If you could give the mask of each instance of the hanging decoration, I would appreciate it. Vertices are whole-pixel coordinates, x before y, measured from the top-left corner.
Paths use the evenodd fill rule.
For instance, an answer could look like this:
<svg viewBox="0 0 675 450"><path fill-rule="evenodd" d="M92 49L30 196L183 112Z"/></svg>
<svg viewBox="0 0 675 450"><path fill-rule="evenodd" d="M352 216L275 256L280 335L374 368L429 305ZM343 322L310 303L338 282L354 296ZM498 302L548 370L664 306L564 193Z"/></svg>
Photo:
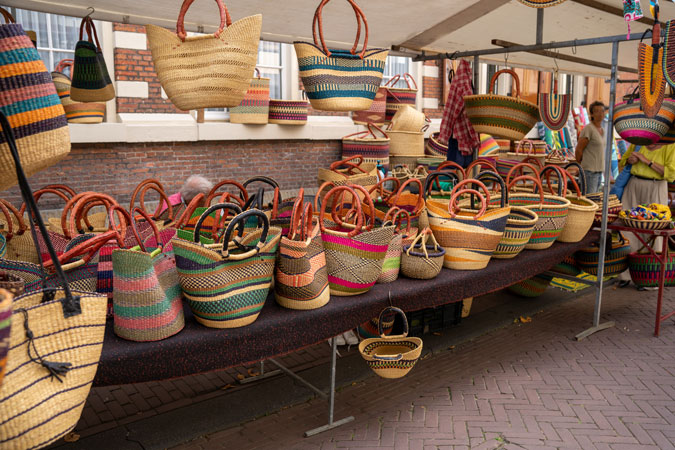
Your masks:
<svg viewBox="0 0 675 450"><path fill-rule="evenodd" d="M571 105L570 94L558 94L558 68L557 61L554 59L556 66L553 73L552 86L552 93L539 93L538 104L540 116L543 123L551 130L559 130L563 128L567 122Z"/></svg>
<svg viewBox="0 0 675 450"><path fill-rule="evenodd" d="M628 28L627 39L630 39L630 22L639 20L644 17L641 8L640 4L640 0L623 0L623 9L624 19L626 22Z"/></svg>
<svg viewBox="0 0 675 450"><path fill-rule="evenodd" d="M651 118L655 117L659 112L665 96L666 81L664 77L662 60L663 54L660 50L661 45L660 40L661 31L658 19L659 8L657 0L652 0L650 6L654 19L654 25L652 31L652 46L640 42L638 49L638 69L640 101L641 105L646 117Z"/></svg>

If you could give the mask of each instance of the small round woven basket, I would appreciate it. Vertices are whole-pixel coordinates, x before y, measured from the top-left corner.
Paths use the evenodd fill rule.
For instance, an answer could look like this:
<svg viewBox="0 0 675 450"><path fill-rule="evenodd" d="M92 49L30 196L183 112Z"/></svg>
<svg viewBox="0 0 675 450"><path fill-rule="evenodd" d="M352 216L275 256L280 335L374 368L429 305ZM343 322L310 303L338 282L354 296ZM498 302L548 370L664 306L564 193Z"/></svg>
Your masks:
<svg viewBox="0 0 675 450"><path fill-rule="evenodd" d="M657 230L666 229L672 227L672 220L642 220L627 218L621 218L623 223L626 227L638 229L643 230Z"/></svg>
<svg viewBox="0 0 675 450"><path fill-rule="evenodd" d="M404 377L412 369L420 357L423 346L422 339L415 337L407 337L409 328L405 314L401 309L394 307L387 307L380 314L378 328L379 337L366 339L359 344L359 351L368 366L380 377L392 379ZM399 315L403 320L404 333L400 335L390 336L385 335L382 327L384 315L392 311Z"/></svg>
<svg viewBox="0 0 675 450"><path fill-rule="evenodd" d="M415 239L410 245L404 246L401 256L401 273L408 278L419 279L425 280L435 278L440 272L443 266L445 251L437 242L430 228L425 228Z"/></svg>

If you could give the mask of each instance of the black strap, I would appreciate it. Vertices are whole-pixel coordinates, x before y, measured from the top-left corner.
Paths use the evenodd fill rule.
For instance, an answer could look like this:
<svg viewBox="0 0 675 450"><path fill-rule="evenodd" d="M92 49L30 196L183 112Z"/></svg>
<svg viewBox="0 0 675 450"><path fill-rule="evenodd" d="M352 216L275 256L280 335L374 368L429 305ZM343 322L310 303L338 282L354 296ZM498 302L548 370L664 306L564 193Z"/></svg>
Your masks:
<svg viewBox="0 0 675 450"><path fill-rule="evenodd" d="M10 150L13 159L15 163L18 182L24 202L25 202L29 218L31 218L31 227L36 248L39 248L33 224L34 219L47 247L48 252L54 264L54 268L57 276L61 282L65 295L61 302L64 316L66 318L77 315L81 313L80 297L74 297L69 287L64 273L46 229L42 218L39 212L26 176L22 168L14 134L12 129L4 113L0 110L0 125ZM45 280L43 270L43 284ZM53 299L54 292L50 294Z"/></svg>

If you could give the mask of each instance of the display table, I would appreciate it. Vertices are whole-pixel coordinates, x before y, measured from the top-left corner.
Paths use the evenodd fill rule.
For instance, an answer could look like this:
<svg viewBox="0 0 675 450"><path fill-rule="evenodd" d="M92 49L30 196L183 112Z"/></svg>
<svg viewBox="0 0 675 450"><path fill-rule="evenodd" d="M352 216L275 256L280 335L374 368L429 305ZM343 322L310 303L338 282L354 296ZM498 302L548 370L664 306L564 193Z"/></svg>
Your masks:
<svg viewBox="0 0 675 450"><path fill-rule="evenodd" d="M668 245L669 237L675 235L675 229L655 230L643 230L627 227L620 221L608 225L608 229L634 233L638 239L658 262L660 266L658 286L658 290L655 323L654 336L659 336L660 328L660 324L671 317L675 316L675 310L663 315L661 315L666 266L668 254ZM661 253L657 253L650 244L649 237L663 237Z"/></svg>
<svg viewBox="0 0 675 450"><path fill-rule="evenodd" d="M327 305L319 309L304 311L289 310L278 306L271 293L258 319L251 325L239 328L219 330L205 327L197 323L186 304L185 311L185 328L175 336L162 341L141 343L122 340L113 333L112 321L108 321L101 358L95 380L97 386L144 382L178 377L220 369L282 355L326 340L376 316L390 303L406 311L411 311L438 306L495 291L531 277L550 268L578 250L598 240L598 233L592 232L581 242L574 244L555 243L550 249L537 251L524 251L513 260L492 260L486 269L475 271L460 271L443 269L437 278L425 281L400 278L393 283L377 285L366 294L352 297L332 297Z"/></svg>

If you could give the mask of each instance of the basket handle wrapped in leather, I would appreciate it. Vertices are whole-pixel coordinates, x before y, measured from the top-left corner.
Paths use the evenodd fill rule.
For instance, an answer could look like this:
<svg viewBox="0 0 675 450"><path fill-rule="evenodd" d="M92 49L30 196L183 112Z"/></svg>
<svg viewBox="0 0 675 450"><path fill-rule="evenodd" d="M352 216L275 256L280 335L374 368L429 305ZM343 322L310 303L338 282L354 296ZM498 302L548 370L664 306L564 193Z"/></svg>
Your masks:
<svg viewBox="0 0 675 450"><path fill-rule="evenodd" d="M408 186L412 184L418 184L418 192L419 194L417 202L412 212L413 215L417 215L421 211L424 209L425 205L424 186L421 180L417 178L408 178L399 188L396 194L391 203L392 206L397 206L400 197Z"/></svg>
<svg viewBox="0 0 675 450"><path fill-rule="evenodd" d="M566 190L566 178L565 174L562 169L557 166L552 165L548 165L543 168L539 173L540 179L544 178L545 173L548 187L550 192L555 195L551 181L550 176L550 172L555 172L558 176L559 181L558 186L558 190L557 195L563 197Z"/></svg>
<svg viewBox="0 0 675 450"><path fill-rule="evenodd" d="M12 239L13 235L13 222L11 214L9 210L3 201L0 201L0 209L5 217L7 224L7 233L5 237L6 241L8 241Z"/></svg>
<svg viewBox="0 0 675 450"><path fill-rule="evenodd" d="M406 223L406 229L402 236L406 237L410 235L411 227L411 220L410 213L406 210L400 208L396 206L392 206L387 212L384 217L382 226L386 226L388 222L395 226L395 234L401 234L401 227L404 219Z"/></svg>
<svg viewBox="0 0 675 450"><path fill-rule="evenodd" d="M177 19L176 32L177 36L184 42L187 36L184 25L184 20L188 9L194 0L184 0ZM220 20L220 24L218 30L213 34L217 39L227 26L228 27L233 23L226 7L222 0L215 0L219 8Z"/></svg>
<svg viewBox="0 0 675 450"><path fill-rule="evenodd" d="M479 158L470 163L465 170L465 172L469 177L474 167L478 167L480 174L480 169L485 168L490 171L497 172L496 167L489 161L485 159Z"/></svg>
<svg viewBox="0 0 675 450"><path fill-rule="evenodd" d="M540 179L534 177L529 175L522 175L514 178L508 185L508 189L509 191L515 186L518 181L532 181L535 185L535 194L538 190L540 197L540 207L544 204L544 194L542 186Z"/></svg>
<svg viewBox="0 0 675 450"><path fill-rule="evenodd" d="M572 178L570 171L569 173L569 168L573 167L577 169L578 173L579 185L581 189L581 195L584 196L586 195L587 191L585 175L585 171L584 170L579 163L575 162L570 162L563 167Z"/></svg>
<svg viewBox="0 0 675 450"><path fill-rule="evenodd" d="M328 192L321 202L321 207L319 217L320 228L322 233L326 232L324 217L326 212L326 206L329 202L328 201L331 197L335 197L335 204L338 205L338 199L337 195L346 192L350 193L353 199L357 200L353 202L356 209L356 224L354 224L354 228L348 232L333 232L350 238L355 236L361 232L365 220L364 217L361 204L358 195L352 187L353 186L336 186L329 190Z"/></svg>
<svg viewBox="0 0 675 450"><path fill-rule="evenodd" d="M13 214L16 220L19 227L18 232L17 230L16 235L22 235L28 228L23 218L23 214L22 214L9 202L3 199L0 199L0 204L4 205L3 211L6 215L10 234L8 234L6 238L8 242L13 235L12 232L12 221L9 213Z"/></svg>
<svg viewBox="0 0 675 450"><path fill-rule="evenodd" d="M514 97L518 98L520 93L520 83L519 78L515 71L508 69L503 69L496 72L492 77L490 81L489 90L488 94L494 94L494 86L496 81L500 75L504 74L508 74L512 76L514 83L513 85L515 89L515 93Z"/></svg>
<svg viewBox="0 0 675 450"><path fill-rule="evenodd" d="M459 182L459 177L454 172L446 171L433 172L428 175L425 181L423 190L425 199L429 198L432 188L433 183L436 182L440 190L440 186L438 183L438 178L443 177L448 178L451 182L454 181L455 183Z"/></svg>
<svg viewBox="0 0 675 450"><path fill-rule="evenodd" d="M237 197L230 193L231 198L237 201L242 208L249 199L248 193L245 187L241 184L236 181L227 179L221 181L214 186L211 190L206 197L206 205L210 206L211 201L218 196L227 192L217 192L220 188L227 185L231 185L235 187L240 191L241 197Z"/></svg>
<svg viewBox="0 0 675 450"><path fill-rule="evenodd" d="M367 48L369 33L368 25L365 14L363 12L353 0L347 0L352 7L355 13L357 21L357 33L354 45L350 51L351 55L356 55L357 46L360 39L361 25L361 21L362 19L365 30L363 48L361 52L357 55L362 59L364 58ZM314 44L319 48L319 39L321 44L320 49L321 47L328 58L332 55L325 43L323 32L322 9L330 0L322 0L316 10L314 15L312 27ZM317 37L317 27L318 29L318 40Z"/></svg>
<svg viewBox="0 0 675 450"><path fill-rule="evenodd" d="M517 164L510 169L505 180L506 183L510 190L511 182L511 177L519 171L523 176L525 167L531 170L533 177L539 178L539 170L534 165L524 162L520 162L522 163Z"/></svg>
<svg viewBox="0 0 675 450"><path fill-rule="evenodd" d="M408 335L409 329L407 318L404 312L400 309L396 307L390 306L382 310L378 317L378 333L381 338L392 340L404 338ZM403 332L401 335L391 336L392 335L387 336L384 332L383 326L385 314L390 313L391 311L402 318ZM378 358L383 359L383 358L372 354L373 358Z"/></svg>
<svg viewBox="0 0 675 450"><path fill-rule="evenodd" d="M474 217L475 220L481 217L486 212L490 199L490 194L488 189L481 181L474 179L467 179L458 183L451 192L451 199L448 205L448 211L453 219L455 218L460 209L457 202L462 194L470 193L478 196L481 201L481 208ZM470 188L471 185L475 185L482 189L484 196L478 190ZM469 188L465 188L464 186L469 186Z"/></svg>
<svg viewBox="0 0 675 450"><path fill-rule="evenodd" d="M465 169L454 161L444 161L433 171L430 173L436 172L456 170L461 174L461 178L462 180L466 178L466 173Z"/></svg>
<svg viewBox="0 0 675 450"><path fill-rule="evenodd" d="M86 23L87 40L91 43L95 43L98 50L101 51L101 47L98 39L96 29L92 18L88 15L82 19L80 27L79 36L79 40L82 41L83 39L83 32ZM91 39L93 35L93 40Z"/></svg>
<svg viewBox="0 0 675 450"><path fill-rule="evenodd" d="M239 214L229 223L224 235L222 255L224 259L228 259L236 261L248 258L257 254L266 244L270 225L268 217L261 211L256 209L252 209ZM257 217L259 222L262 221L263 229L259 241L255 246L238 246L251 249L241 254L230 254L228 244L235 228L240 225L240 233L242 233L246 222L249 217ZM220 207L224 205L216 205L211 208Z"/></svg>
<svg viewBox="0 0 675 450"><path fill-rule="evenodd" d="M496 172L486 171L481 173L477 176L477 180L481 181L486 180L496 182L500 187L501 196L500 201L500 207L505 207L508 202L508 191L504 182L504 181ZM471 209L475 209L475 198L472 194L471 199Z"/></svg>

